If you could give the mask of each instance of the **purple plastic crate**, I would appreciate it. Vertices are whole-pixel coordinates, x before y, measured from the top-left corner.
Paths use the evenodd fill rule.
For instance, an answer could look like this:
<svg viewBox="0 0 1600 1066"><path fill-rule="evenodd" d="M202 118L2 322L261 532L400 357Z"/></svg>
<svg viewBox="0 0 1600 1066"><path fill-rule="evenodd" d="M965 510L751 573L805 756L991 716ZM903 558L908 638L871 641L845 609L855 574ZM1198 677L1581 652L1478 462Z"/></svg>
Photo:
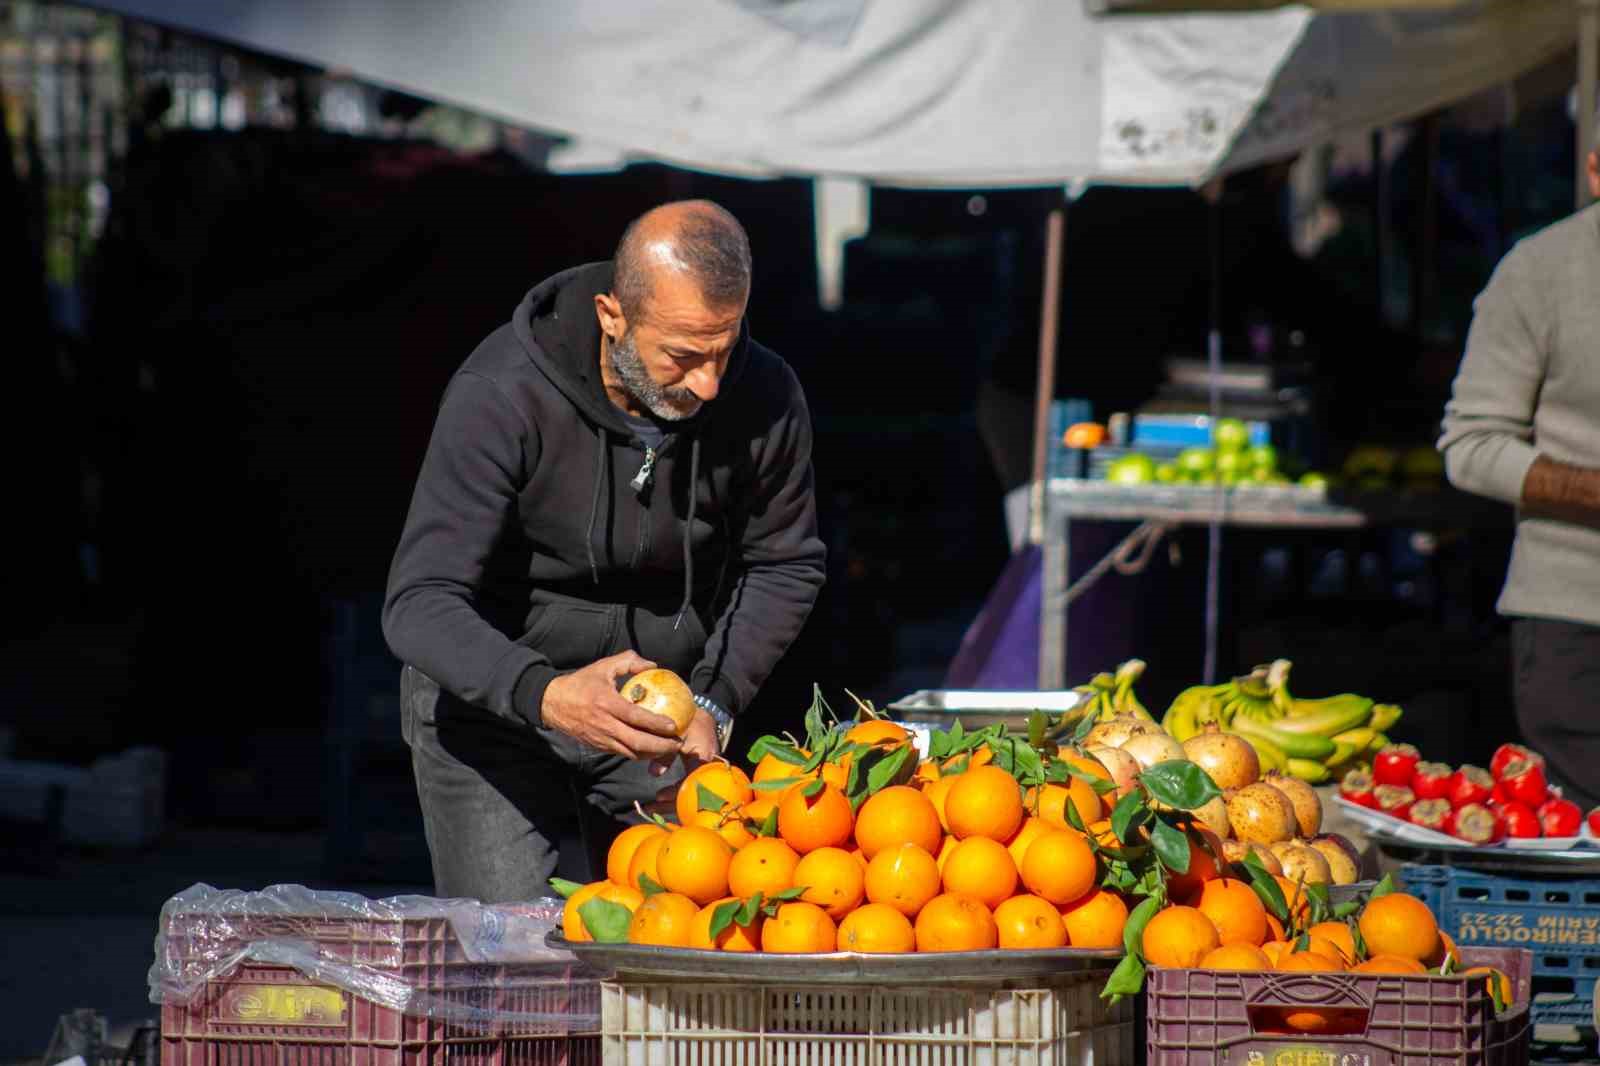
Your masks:
<svg viewBox="0 0 1600 1066"><path fill-rule="evenodd" d="M1464 1066L1522 1066L1528 1061L1531 1024L1528 1008L1532 954L1522 949L1461 949L1464 966L1493 966L1507 973L1516 989L1515 1004L1497 1017L1483 979L1358 973L1301 973L1153 968L1147 976L1147 1061L1150 1066L1341 1066L1427 1066L1445 1062ZM1268 1031L1284 1007L1319 1008L1347 1012L1349 1035L1280 1034Z"/></svg>

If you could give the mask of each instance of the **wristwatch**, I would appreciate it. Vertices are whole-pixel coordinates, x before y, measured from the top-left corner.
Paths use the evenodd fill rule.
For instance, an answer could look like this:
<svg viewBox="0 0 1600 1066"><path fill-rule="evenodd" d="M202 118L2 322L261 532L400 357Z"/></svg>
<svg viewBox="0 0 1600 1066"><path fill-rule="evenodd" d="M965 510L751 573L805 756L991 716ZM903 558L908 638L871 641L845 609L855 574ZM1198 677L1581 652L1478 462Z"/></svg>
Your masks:
<svg viewBox="0 0 1600 1066"><path fill-rule="evenodd" d="M717 703L706 696L697 694L692 698L695 705L709 714L715 725L720 750L725 750L729 742L734 723L733 717Z"/></svg>

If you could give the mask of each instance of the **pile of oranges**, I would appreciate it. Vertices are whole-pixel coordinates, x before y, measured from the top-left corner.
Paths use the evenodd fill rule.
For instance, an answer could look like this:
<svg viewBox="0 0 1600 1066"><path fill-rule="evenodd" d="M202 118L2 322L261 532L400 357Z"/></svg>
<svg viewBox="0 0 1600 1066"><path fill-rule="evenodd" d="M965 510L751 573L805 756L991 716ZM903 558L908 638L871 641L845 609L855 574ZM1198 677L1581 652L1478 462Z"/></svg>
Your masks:
<svg viewBox="0 0 1600 1066"><path fill-rule="evenodd" d="M727 951L808 952L925 952L1068 947L1120 948L1129 910L1125 897L1101 887L1097 852L1068 819L1069 803L1090 833L1109 839L1112 792L1101 793L1079 776L1024 791L1014 775L992 764L992 751L982 748L941 761L907 762L904 782L881 788L854 806L846 794L850 755L803 773L792 763L768 754L749 773L725 761L705 764L687 776L676 795L677 826L645 823L619 833L608 852L606 880L584 886L568 898L563 932L573 941L592 938L577 910L595 896L633 912L626 939L634 943ZM903 726L869 718L844 734L851 743L890 749L913 742ZM1092 758L1064 755L1083 773L1108 781L1111 774Z"/></svg>
<svg viewBox="0 0 1600 1066"><path fill-rule="evenodd" d="M1190 845L1186 871L1160 866L1160 888L1151 894L1114 890L1108 864L1130 853L1111 829L1110 816L1126 790L1110 786L1111 773L1095 759L1068 747L1051 754L1074 771L1062 782L1023 787L986 746L919 764L911 751L895 781L850 800L851 754L804 769L792 760L810 753L795 745L787 759L766 753L749 773L728 762L706 763L687 776L676 794L677 824L654 820L623 830L608 849L605 880L576 888L568 898L562 928L570 941L596 939L581 912L593 898L605 901L619 919L603 940L728 952L815 953L838 951L889 953L1063 948L1110 949L1136 949L1123 963L1142 976L1143 966L1291 972L1448 973L1460 967L1455 945L1420 899L1397 891L1376 892L1356 916L1329 920L1326 902L1300 881L1223 861L1220 841L1198 822L1166 809ZM1285 1032L1328 1034L1348 1031L1347 1011L1307 1006L1265 1021ZM850 727L845 739L880 751L912 746L911 736L897 723L872 718ZM1262 892L1241 877L1274 882L1284 907L1269 910ZM1505 975L1483 971L1510 1001Z"/></svg>

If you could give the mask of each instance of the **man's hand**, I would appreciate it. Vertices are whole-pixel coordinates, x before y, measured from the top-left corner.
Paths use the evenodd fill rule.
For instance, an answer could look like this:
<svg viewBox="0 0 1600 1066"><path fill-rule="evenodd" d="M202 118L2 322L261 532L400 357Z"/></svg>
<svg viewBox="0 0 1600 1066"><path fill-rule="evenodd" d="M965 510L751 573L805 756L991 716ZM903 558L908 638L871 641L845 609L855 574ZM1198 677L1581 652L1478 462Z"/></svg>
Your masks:
<svg viewBox="0 0 1600 1066"><path fill-rule="evenodd" d="M665 759L667 764L689 745L688 737L695 736L696 723L691 724L687 737L681 740L674 734L674 724L669 718L646 711L625 699L618 690L618 681L656 665L627 650L550 681L544 694L541 711L542 723L594 748L633 759ZM711 750L715 753L715 733L711 732ZM695 718L706 717L700 711Z"/></svg>
<svg viewBox="0 0 1600 1066"><path fill-rule="evenodd" d="M703 709L697 709L682 738L681 752L652 759L651 772L657 777L668 772L678 754L682 756L686 772L691 772L699 766L720 756L721 752L715 720ZM677 786L673 786L662 793L671 792Z"/></svg>
<svg viewBox="0 0 1600 1066"><path fill-rule="evenodd" d="M682 739L681 755L686 773L691 772L699 766L720 756L721 751L715 722L706 711L698 709ZM659 810L663 813L669 813L674 810L674 804L679 785L671 785L659 791L654 802L646 810ZM669 755L651 760L651 773L657 777L668 773L677 755Z"/></svg>

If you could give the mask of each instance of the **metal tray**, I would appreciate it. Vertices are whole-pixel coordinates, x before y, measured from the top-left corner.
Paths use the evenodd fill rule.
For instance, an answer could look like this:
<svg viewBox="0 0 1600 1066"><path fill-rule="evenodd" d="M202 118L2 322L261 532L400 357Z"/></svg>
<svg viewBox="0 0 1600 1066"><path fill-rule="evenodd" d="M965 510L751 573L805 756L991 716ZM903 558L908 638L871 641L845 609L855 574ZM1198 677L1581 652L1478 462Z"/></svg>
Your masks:
<svg viewBox="0 0 1600 1066"><path fill-rule="evenodd" d="M1021 727L1034 710L1057 714L1073 709L1083 700L1082 694L1072 690L1032 691L990 690L938 690L924 689L900 698L889 704L886 709L893 718L909 723L946 728L958 717L966 728L980 728L998 722Z"/></svg>
<svg viewBox="0 0 1600 1066"><path fill-rule="evenodd" d="M692 949L569 941L555 930L545 938L549 948L570 952L592 969L626 974L722 981L798 984L952 984L1045 977L1066 972L1109 970L1124 953L1116 950L1061 949L934 953L868 954L841 952L818 954L731 953Z"/></svg>

